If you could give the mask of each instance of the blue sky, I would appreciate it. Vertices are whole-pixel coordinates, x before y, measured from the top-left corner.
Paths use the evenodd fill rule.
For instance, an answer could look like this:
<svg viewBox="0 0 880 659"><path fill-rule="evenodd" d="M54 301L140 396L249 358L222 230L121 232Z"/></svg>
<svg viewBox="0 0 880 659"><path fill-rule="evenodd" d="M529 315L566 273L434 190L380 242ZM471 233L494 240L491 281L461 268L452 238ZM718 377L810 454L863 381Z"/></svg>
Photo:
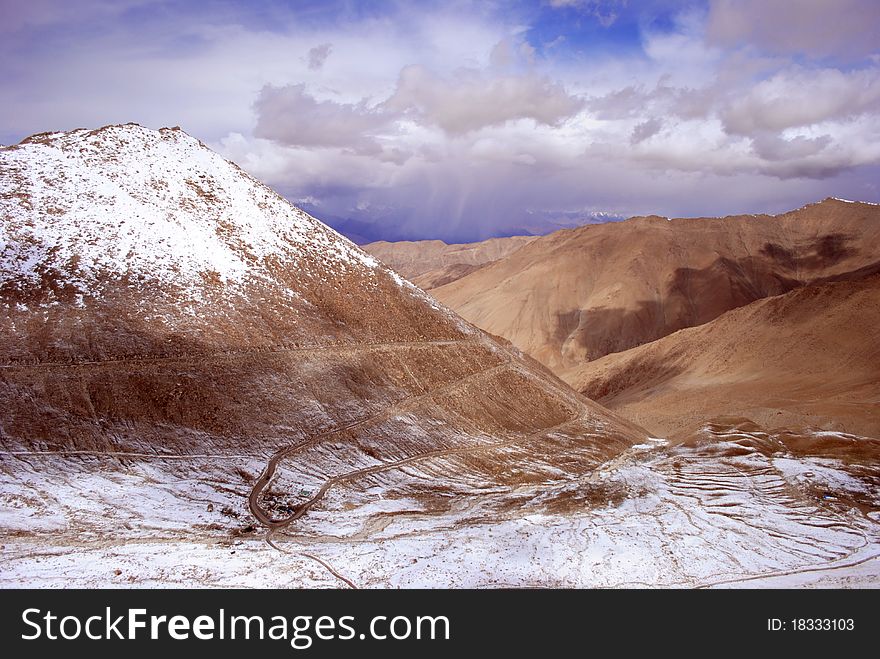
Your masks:
<svg viewBox="0 0 880 659"><path fill-rule="evenodd" d="M783 211L829 195L880 202L880 3L873 0L564 0L493 2L356 2L97 0L0 0L0 143L13 143L34 132L135 121L153 127L178 124L317 216L374 237L470 240L543 228L560 218L568 222L596 211L674 216Z"/></svg>

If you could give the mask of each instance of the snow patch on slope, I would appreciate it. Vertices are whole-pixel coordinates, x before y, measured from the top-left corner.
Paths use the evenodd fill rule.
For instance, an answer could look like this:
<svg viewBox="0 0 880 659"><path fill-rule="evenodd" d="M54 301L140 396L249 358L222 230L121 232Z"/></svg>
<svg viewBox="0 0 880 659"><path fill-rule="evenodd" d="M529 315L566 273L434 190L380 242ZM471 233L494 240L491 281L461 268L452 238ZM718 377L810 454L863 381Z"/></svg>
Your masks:
<svg viewBox="0 0 880 659"><path fill-rule="evenodd" d="M839 198L837 197L832 197L834 200L846 203L852 203L869 205L876 206L880 206L880 203L869 202L863 201L857 201Z"/></svg>

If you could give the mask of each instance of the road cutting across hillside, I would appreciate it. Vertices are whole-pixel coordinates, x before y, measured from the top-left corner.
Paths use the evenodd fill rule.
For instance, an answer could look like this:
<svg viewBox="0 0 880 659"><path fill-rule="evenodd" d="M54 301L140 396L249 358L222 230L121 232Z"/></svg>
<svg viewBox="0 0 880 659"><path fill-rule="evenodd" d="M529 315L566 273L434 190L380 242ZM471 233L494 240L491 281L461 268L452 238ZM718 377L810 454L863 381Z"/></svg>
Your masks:
<svg viewBox="0 0 880 659"><path fill-rule="evenodd" d="M317 435L294 446L283 449L273 456L251 490L248 501L251 512L260 523L272 530L283 528L300 518L334 486L340 483L386 471L401 468L422 460L498 449L536 437L544 436L586 416L586 410L571 391L561 387L543 374L539 375L520 366L509 352L506 361L493 367L472 374L435 390L403 400L372 416ZM281 519L274 519L260 507L259 498L274 476L281 461L334 435L371 424L416 405L422 401L460 388L469 382L485 378L509 368L520 373L552 384L555 392L572 411L570 418L550 428L546 428L524 435L475 446L445 449L418 454L389 463L384 463L356 470L330 478L305 502L299 505L291 515Z"/></svg>
<svg viewBox="0 0 880 659"><path fill-rule="evenodd" d="M135 356L83 361L62 361L8 362L0 365L0 369L21 370L40 368L71 368L123 364L139 364L184 362L194 359L204 360L219 359L232 359L256 356L282 354L322 354L331 352L335 355L345 355L370 350L402 350L414 348L462 345L479 345L480 341L472 339L443 339L437 340L364 343L349 343L343 342L331 344L275 347L263 349L257 348L241 351L224 351L201 354Z"/></svg>

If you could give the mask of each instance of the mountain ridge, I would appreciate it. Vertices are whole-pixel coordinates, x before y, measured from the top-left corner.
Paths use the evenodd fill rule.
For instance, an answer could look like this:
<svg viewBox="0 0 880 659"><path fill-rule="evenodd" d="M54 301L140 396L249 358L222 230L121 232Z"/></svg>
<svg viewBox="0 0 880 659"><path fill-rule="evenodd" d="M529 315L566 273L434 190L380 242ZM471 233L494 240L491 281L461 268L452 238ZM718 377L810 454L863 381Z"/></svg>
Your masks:
<svg viewBox="0 0 880 659"><path fill-rule="evenodd" d="M828 277L871 273L880 262L874 246L880 235L880 207L830 199L779 215L731 216L719 219L638 217L614 224L579 227L537 239L511 255L462 278L431 291L436 298L487 331L505 337L558 372L599 357L647 343L682 328L702 324L733 308Z"/></svg>
<svg viewBox="0 0 880 659"><path fill-rule="evenodd" d="M875 411L880 388L880 273L864 278L821 283L803 287L734 309L703 325L682 329L658 340L584 364L565 376L578 390L666 436L685 436L717 416L741 416L768 428L783 428L792 431L808 428L880 438L880 418Z"/></svg>

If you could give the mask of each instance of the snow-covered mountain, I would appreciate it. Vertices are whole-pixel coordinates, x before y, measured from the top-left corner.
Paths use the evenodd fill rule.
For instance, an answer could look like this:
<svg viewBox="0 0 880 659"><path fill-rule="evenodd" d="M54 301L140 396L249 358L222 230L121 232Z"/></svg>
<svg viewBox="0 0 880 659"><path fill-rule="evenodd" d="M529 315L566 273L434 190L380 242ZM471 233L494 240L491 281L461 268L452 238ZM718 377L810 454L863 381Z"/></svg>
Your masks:
<svg viewBox="0 0 880 659"><path fill-rule="evenodd" d="M376 262L313 218L299 210L178 128L154 131L135 125L37 135L3 151L3 175L0 181L4 216L12 220L0 228L5 248L0 261L0 276L26 289L38 283L48 270L55 270L77 288L77 294L98 297L111 279L126 275L136 281L152 281L190 299L203 299L209 289L219 284L240 291L255 281L277 286L278 264L299 266L320 253L329 268L367 270L376 268Z"/></svg>
<svg viewBox="0 0 880 659"><path fill-rule="evenodd" d="M295 343L385 337L420 339L432 333L447 338L473 334L472 330L347 240L297 208L178 128L154 131L132 124L37 135L0 152L0 295L13 304L0 354L10 359L93 359L158 353L165 354L248 347L266 349ZM38 340L13 328L39 310L45 324ZM97 335L112 327L112 338Z"/></svg>
<svg viewBox="0 0 880 659"><path fill-rule="evenodd" d="M185 528L210 526L223 539L309 511L326 506L324 483L342 478L349 493L331 505L347 505L377 486L389 500L417 497L429 508L445 505L450 492L466 493L479 484L543 480L564 471L580 475L644 437L646 433L576 394L525 356L474 328L344 238L292 205L179 129L150 130L135 124L37 135L0 150L0 428L6 500L26 514L5 519L6 528L28 535L47 529L86 537L106 531L104 515L82 514L83 504L101 507L123 472L137 477L113 497L117 523L148 530L169 517ZM160 511L117 502L156 499L156 482L175 491ZM205 514L205 497L217 503L215 514ZM57 522L58 510L77 511ZM35 478L22 480L39 463Z"/></svg>
<svg viewBox="0 0 880 659"><path fill-rule="evenodd" d="M193 362L196 368L209 369L210 360L222 357L225 364L254 355L285 355L313 350L345 365L344 372L324 375L323 388L363 386L370 392L346 391L337 404L349 414L368 398L384 396L386 388L413 387L422 392L425 382L395 382L388 373L387 355L364 360L362 355L385 346L424 354L466 352L459 374L451 363L424 375L435 380L464 376L474 363L515 359L521 371L533 368L319 221L300 210L178 128L155 131L133 124L36 135L0 151L0 189L3 220L0 236L1 358L8 368L57 368L68 375L77 364L142 371L142 363L170 365ZM219 417L228 398L240 398L234 381L214 391ZM288 397L288 403L309 411L318 394L304 390ZM354 384L372 370L373 361L390 381ZM263 420L287 427L304 412L297 411ZM407 378L419 380L419 365L404 361L391 369L404 369ZM189 384L202 402L207 395L196 375ZM197 407L178 400L178 413L188 417ZM131 394L141 396L148 387L141 381ZM530 378L546 389L545 373ZM167 411L160 407L151 410L160 420ZM323 408L326 423L339 421ZM240 365L239 374L253 369Z"/></svg>

